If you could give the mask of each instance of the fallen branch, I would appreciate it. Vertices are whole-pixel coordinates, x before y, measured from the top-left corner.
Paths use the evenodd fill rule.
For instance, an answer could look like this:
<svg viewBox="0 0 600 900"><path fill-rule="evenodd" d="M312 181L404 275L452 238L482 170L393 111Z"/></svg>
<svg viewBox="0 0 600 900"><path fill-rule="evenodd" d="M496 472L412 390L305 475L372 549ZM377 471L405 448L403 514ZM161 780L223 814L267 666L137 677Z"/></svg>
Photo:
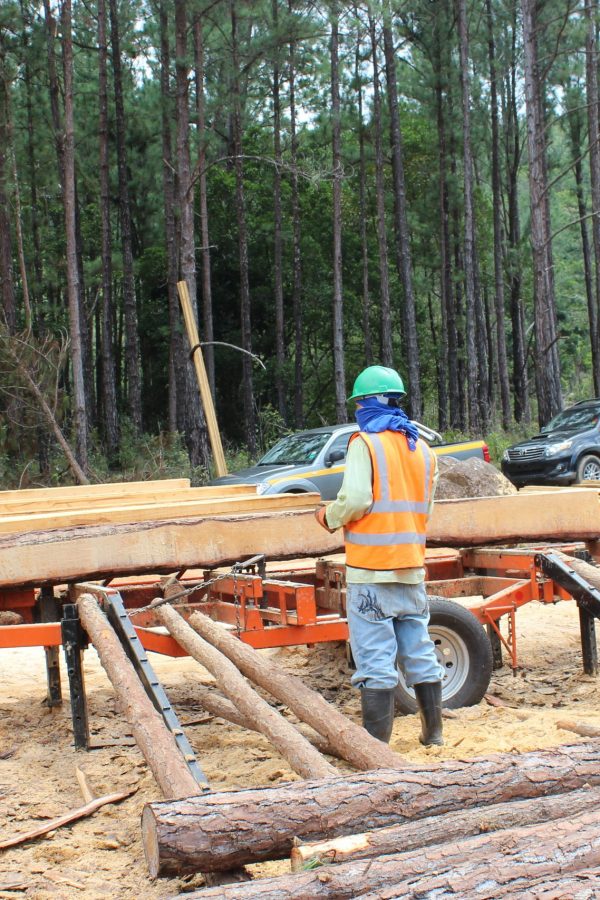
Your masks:
<svg viewBox="0 0 600 900"><path fill-rule="evenodd" d="M556 727L565 730L587 737L596 737L600 736L600 727L591 724L569 720L560 720L556 722Z"/></svg>
<svg viewBox="0 0 600 900"><path fill-rule="evenodd" d="M10 838L0 841L0 850L19 845L37 838L79 819L89 816L105 805L120 802L136 792L137 788L110 794L99 797L89 803L70 812L51 820L40 826L28 832L16 835Z"/></svg>

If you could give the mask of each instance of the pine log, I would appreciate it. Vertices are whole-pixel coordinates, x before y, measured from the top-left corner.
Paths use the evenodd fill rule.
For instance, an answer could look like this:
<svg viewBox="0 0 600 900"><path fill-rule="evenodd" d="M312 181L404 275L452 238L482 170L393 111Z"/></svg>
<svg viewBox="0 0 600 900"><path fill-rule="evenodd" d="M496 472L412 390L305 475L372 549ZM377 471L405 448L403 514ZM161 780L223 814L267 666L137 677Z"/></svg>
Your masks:
<svg viewBox="0 0 600 900"><path fill-rule="evenodd" d="M342 757L358 768L364 770L387 767L397 767L404 764L404 760L389 747L367 733L362 727L355 724L319 694L306 686L298 677L287 674L251 647L230 635L222 626L214 622L204 614L196 612L189 618L189 624L207 641L227 656L244 675L289 707L297 717L323 735Z"/></svg>
<svg viewBox="0 0 600 900"><path fill-rule="evenodd" d="M600 748L596 741L562 746L555 749L516 755L508 753L468 760L448 760L429 766L407 765L399 770L380 770L338 777L324 781L290 783L278 786L217 793L170 802L157 802L146 805L142 818L143 839L152 876L193 871L225 870L235 865L289 856L295 838L306 841L321 840L355 833L358 823L365 830L391 826L412 820L514 800L566 793L587 785L600 785Z"/></svg>
<svg viewBox="0 0 600 900"><path fill-rule="evenodd" d="M216 691L207 687L194 685L194 696L200 706L212 715L223 719L231 723L255 732L259 731L256 722L245 717L231 701L221 695ZM341 759L340 755L325 738L303 723L293 723L294 727L321 753Z"/></svg>
<svg viewBox="0 0 600 900"><path fill-rule="evenodd" d="M503 887L502 894L502 899L511 898L534 900L598 900L598 884L600 884L600 866L566 873L559 872L524 884L522 878ZM485 895L477 890L464 893L460 891L460 900L484 900ZM392 900L394 895L389 891L384 893L376 892L362 895L361 900L379 900L385 896ZM450 896L459 897L456 893Z"/></svg>
<svg viewBox="0 0 600 900"><path fill-rule="evenodd" d="M23 587L89 580L107 576L178 571L182 568L212 568L245 559L259 552L267 552L272 559L295 558L300 553L317 556L329 553L338 548L340 538L325 531L315 521L312 509L279 512L258 512L215 517L205 515L182 519L139 522L132 524L84 526L0 536L0 587L18 586Z"/></svg>
<svg viewBox="0 0 600 900"><path fill-rule="evenodd" d="M578 575L586 580L594 588L600 590L600 568L592 565L583 560L578 559L567 555L557 550L555 554Z"/></svg>
<svg viewBox="0 0 600 900"><path fill-rule="evenodd" d="M197 634L169 604L156 607L157 616L181 646L214 676L222 691L231 699L246 718L255 722L257 730L266 736L297 773L306 778L324 778L337 774L337 770L276 710L260 697L234 665L219 651Z"/></svg>
<svg viewBox="0 0 600 900"><path fill-rule="evenodd" d="M291 867L294 872L321 865L382 856L461 839L468 836L575 816L590 808L598 808L600 801L600 788L586 788L565 794L496 804L487 807L462 810L360 834L355 834L320 842L300 844L291 849Z"/></svg>
<svg viewBox="0 0 600 900"><path fill-rule="evenodd" d="M77 604L82 623L112 684L121 710L164 796L172 799L202 794L203 790L194 778L185 763L174 737L148 697L134 669L116 635L94 598L85 594L79 597Z"/></svg>
<svg viewBox="0 0 600 900"><path fill-rule="evenodd" d="M228 900L311 900L325 896L328 900L345 900L366 895L373 900L412 900L416 898L451 896L464 897L465 893L478 891L479 898L504 897L503 886L519 880L523 888L536 878L600 865L600 811L594 811L553 822L551 830L544 824L499 831L429 847L426 853L407 852L327 866L310 871L222 887L219 893L212 888L185 894L187 900L208 900L212 897Z"/></svg>

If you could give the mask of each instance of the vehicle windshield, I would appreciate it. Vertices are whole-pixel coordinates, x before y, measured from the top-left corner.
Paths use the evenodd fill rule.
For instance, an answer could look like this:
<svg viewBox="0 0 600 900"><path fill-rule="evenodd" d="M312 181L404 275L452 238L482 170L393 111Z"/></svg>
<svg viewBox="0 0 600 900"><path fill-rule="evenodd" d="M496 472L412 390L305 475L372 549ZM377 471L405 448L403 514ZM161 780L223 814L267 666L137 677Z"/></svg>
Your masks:
<svg viewBox="0 0 600 900"><path fill-rule="evenodd" d="M543 432L549 432L557 430L565 430L582 428L588 426L590 428L597 424L600 417L600 407L587 407L585 408L574 408L561 412L556 416L543 428Z"/></svg>
<svg viewBox="0 0 600 900"><path fill-rule="evenodd" d="M306 465L311 463L331 437L331 433L313 432L312 433L298 434L287 436L280 441L260 459L257 465Z"/></svg>

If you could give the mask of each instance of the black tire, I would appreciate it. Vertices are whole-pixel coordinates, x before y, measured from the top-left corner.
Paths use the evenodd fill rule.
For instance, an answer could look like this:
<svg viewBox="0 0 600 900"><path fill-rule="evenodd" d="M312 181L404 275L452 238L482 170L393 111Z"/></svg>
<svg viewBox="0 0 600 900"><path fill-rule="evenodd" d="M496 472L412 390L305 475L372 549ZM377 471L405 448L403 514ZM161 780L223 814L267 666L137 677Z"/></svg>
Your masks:
<svg viewBox="0 0 600 900"><path fill-rule="evenodd" d="M473 614L459 604L441 597L430 596L429 600L430 614L429 633L436 646L436 651L441 664L447 672L443 682L442 699L444 707L454 709L479 703L488 689L492 673L493 659L491 644L483 627ZM400 679L396 692L396 712L401 715L414 713L417 709L414 692L406 687L402 674L399 670Z"/></svg>
<svg viewBox="0 0 600 900"><path fill-rule="evenodd" d="M581 483L588 480L600 480L600 460L595 454L586 454L578 461L576 471L576 483Z"/></svg>

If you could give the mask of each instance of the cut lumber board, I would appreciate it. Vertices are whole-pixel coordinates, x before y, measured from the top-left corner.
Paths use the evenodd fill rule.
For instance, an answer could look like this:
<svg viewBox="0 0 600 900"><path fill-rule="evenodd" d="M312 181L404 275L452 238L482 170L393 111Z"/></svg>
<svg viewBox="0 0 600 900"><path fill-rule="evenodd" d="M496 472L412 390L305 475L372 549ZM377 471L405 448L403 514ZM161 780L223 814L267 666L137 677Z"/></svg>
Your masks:
<svg viewBox="0 0 600 900"><path fill-rule="evenodd" d="M81 485L75 485L60 487L38 488L0 491L0 503L7 501L12 502L27 499L45 500L53 497L72 498L135 494L153 490L158 485L165 489L179 489L188 488L192 485L189 479L182 478L180 479L161 479L132 482L109 482L97 484Z"/></svg>
<svg viewBox="0 0 600 900"><path fill-rule="evenodd" d="M81 497L51 497L40 500L25 499L16 501L8 500L0 503L0 517L29 515L39 513L47 515L51 513L97 509L108 507L118 508L169 502L186 502L213 499L225 499L238 496L256 495L254 485L233 485L224 489L218 486L171 488L162 488L158 486L152 491L125 493L120 496L116 494Z"/></svg>
<svg viewBox="0 0 600 900"><path fill-rule="evenodd" d="M288 783L274 787L227 791L174 801L147 803L142 816L142 836L151 876L172 872L224 870L240 864L288 857L295 840L323 840L356 832L357 826L369 830L454 811L483 807L501 802L562 793L589 785L600 786L600 747L593 741L517 755L510 753L466 760L455 760L341 776L323 781Z"/></svg>
<svg viewBox="0 0 600 900"><path fill-rule="evenodd" d="M416 898L461 897L471 892L482 898L504 897L503 886L518 883L523 889L522 897L540 897L537 893L528 890L532 880L552 874L565 875L600 863L600 812L595 810L553 822L551 829L544 823L470 837L463 840L429 847L426 853L406 852L319 868L299 874L288 874L241 884L205 889L179 896L195 900L288 900L292 897L304 900L349 900L356 897L368 897L372 900L412 900Z"/></svg>
<svg viewBox="0 0 600 900"><path fill-rule="evenodd" d="M38 585L43 582L57 584L113 575L172 573L182 568L212 568L245 559L262 552L274 559L295 558L300 552L314 556L326 555L338 548L339 536L329 534L316 523L312 509L290 511L258 512L216 517L207 516L174 520L158 520L132 524L87 526L0 536L0 587Z"/></svg>
<svg viewBox="0 0 600 900"><path fill-rule="evenodd" d="M596 492L576 489L553 492L525 493L489 498L446 500L436 502L427 529L427 543L448 546L472 546L501 543L537 541L588 540L597 538L600 534L600 502Z"/></svg>
<svg viewBox="0 0 600 900"><path fill-rule="evenodd" d="M93 505L86 509L75 509L53 512L44 512L10 516L0 515L0 533L5 534L47 530L68 527L107 524L138 523L163 519L189 518L200 515L216 516L239 512L309 508L314 509L321 496L315 493L271 495L263 497L254 493L244 493L235 497L209 497L205 499L190 499L160 500L154 503L144 503L128 506L116 506L100 507Z"/></svg>

